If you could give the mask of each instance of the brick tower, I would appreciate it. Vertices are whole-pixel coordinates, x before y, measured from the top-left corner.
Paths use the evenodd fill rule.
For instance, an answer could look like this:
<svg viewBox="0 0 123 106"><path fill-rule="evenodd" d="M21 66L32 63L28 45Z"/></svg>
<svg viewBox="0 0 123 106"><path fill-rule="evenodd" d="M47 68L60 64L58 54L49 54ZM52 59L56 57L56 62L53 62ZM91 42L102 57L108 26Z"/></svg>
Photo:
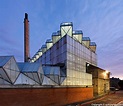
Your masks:
<svg viewBox="0 0 123 106"><path fill-rule="evenodd" d="M29 14L25 13L24 24L24 62L28 62L30 58L29 47L29 26L28 15Z"/></svg>

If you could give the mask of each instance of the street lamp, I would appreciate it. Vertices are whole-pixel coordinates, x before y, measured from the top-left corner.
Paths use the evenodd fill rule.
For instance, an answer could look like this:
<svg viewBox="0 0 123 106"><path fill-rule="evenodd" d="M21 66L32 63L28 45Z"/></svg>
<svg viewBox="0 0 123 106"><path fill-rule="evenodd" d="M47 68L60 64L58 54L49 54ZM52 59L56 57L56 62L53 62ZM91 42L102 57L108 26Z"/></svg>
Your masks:
<svg viewBox="0 0 123 106"><path fill-rule="evenodd" d="M88 63L86 63L86 72L88 72L88 67L91 65Z"/></svg>
<svg viewBox="0 0 123 106"><path fill-rule="evenodd" d="M105 80L105 78L109 73L109 71L107 70L103 72L104 78Z"/></svg>
<svg viewBox="0 0 123 106"><path fill-rule="evenodd" d="M109 72L107 69L105 73L108 74Z"/></svg>
<svg viewBox="0 0 123 106"><path fill-rule="evenodd" d="M87 63L87 67L89 67L89 63Z"/></svg>

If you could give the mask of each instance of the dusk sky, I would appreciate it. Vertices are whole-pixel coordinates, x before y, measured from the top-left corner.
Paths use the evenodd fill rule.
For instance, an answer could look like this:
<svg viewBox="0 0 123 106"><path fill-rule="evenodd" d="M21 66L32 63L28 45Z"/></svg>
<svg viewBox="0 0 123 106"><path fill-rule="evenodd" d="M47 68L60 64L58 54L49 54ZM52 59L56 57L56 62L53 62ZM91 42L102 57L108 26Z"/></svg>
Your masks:
<svg viewBox="0 0 123 106"><path fill-rule="evenodd" d="M60 24L63 22L73 22L73 29L76 30L82 30L83 32L83 36L88 37L97 44L97 50L98 66L106 70L108 70L112 73L111 77L118 77L122 79L123 79L123 0L0 0L0 56L7 55L14 55L17 61L23 61L23 57L24 41L24 25L23 27L24 15L26 13L28 13L30 28L30 56L32 57L45 42L47 39L51 38L52 33L60 29Z"/></svg>

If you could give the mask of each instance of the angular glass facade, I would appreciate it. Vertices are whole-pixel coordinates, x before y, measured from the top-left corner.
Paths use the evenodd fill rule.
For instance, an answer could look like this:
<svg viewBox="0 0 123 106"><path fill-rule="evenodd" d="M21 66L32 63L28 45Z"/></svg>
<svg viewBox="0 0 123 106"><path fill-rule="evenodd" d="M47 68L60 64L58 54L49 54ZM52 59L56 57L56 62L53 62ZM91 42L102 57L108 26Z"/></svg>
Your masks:
<svg viewBox="0 0 123 106"><path fill-rule="evenodd" d="M73 24L71 23L62 23L60 26L60 31L58 31L52 34L52 40L47 40L45 48L45 52L42 52L42 56L41 54L35 61L34 60L32 57L32 62L40 62L44 65L51 65L59 66L59 64L63 64L65 65L61 68L60 69L60 73L63 73L59 75L59 83L57 79L57 83L61 85L92 85L92 75L87 73L86 72L86 62L95 66L97 65L96 50L96 43L94 46L94 42L92 43L89 37L83 37L83 33L81 30L77 30L73 31ZM48 45L49 43L53 44L49 46ZM44 49L41 50L44 51Z"/></svg>
<svg viewBox="0 0 123 106"><path fill-rule="evenodd" d="M44 83L43 81L43 85L60 85L60 67L54 66L43 66L44 74L48 79L45 78Z"/></svg>
<svg viewBox="0 0 123 106"><path fill-rule="evenodd" d="M42 69L42 65L38 63L18 63L19 68L21 72L21 73L18 78L19 79L21 80L18 80L14 83L17 84L31 84L29 85L33 84L37 84L42 85L44 74L43 70Z"/></svg>
<svg viewBox="0 0 123 106"><path fill-rule="evenodd" d="M87 73L86 72L86 63L90 63L91 64L96 65L96 55L93 55L92 57L92 51L90 50L86 47L69 36L66 36L67 40L67 78L65 83L63 84L70 85L92 85L92 75ZM94 61L92 61L92 58L94 58Z"/></svg>
<svg viewBox="0 0 123 106"><path fill-rule="evenodd" d="M19 84L40 85L55 85L74 86L92 86L92 74L86 73L86 64L88 63L95 66L97 65L96 50L96 45L93 41L92 43L89 37L83 37L83 33L81 30L77 30L73 31L73 24L71 23L62 23L60 26L60 31L58 31L52 34L52 39L48 39L44 45L40 48L28 63L19 63L17 64L13 56L0 57L0 84L11 84L15 85Z"/></svg>
<svg viewBox="0 0 123 106"><path fill-rule="evenodd" d="M65 77L59 66L42 66L42 64L40 63L31 63L27 62L23 63L16 63L16 62L13 56L0 56L0 85L41 85L39 86L44 85L60 85L63 81L65 78Z"/></svg>
<svg viewBox="0 0 123 106"><path fill-rule="evenodd" d="M36 62L40 62L44 65L53 65L64 64L64 72L62 69L61 71L64 77L63 76L64 80L59 84L64 85L92 85L92 75L87 73L86 72L86 63L88 63L96 66L97 65L96 54L86 47L81 43L77 41L71 37L67 35L66 35L59 40L49 49L43 54L42 55ZM60 79L59 81L61 82Z"/></svg>
<svg viewBox="0 0 123 106"><path fill-rule="evenodd" d="M13 56L0 56L0 84L14 84L14 83L16 80L20 72L15 60Z"/></svg>

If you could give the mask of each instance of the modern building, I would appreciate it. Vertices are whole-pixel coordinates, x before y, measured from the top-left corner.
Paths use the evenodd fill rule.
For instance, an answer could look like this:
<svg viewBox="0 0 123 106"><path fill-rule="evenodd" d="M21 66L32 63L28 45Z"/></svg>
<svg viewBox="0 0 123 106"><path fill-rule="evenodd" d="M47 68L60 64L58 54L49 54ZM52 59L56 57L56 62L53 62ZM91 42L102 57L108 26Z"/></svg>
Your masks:
<svg viewBox="0 0 123 106"><path fill-rule="evenodd" d="M20 74L17 77L13 84L28 84L33 85L31 84L46 85L54 85L73 86L92 86L92 74L86 73L86 64L88 63L92 65L97 66L96 51L96 45L93 41L92 43L89 37L83 37L83 35L82 31L78 30L73 31L73 24L71 23L62 23L60 26L60 31L58 31L52 34L52 39L50 39L46 40L46 42L33 57L31 60L31 63L27 62L23 63L17 63L18 69L20 70Z"/></svg>
<svg viewBox="0 0 123 106"><path fill-rule="evenodd" d="M83 32L80 30L73 30L73 24L72 22L68 23L61 23L60 28L59 30L53 33L51 39L47 39L41 47L35 54L32 58L30 58L29 49L29 26L28 15L26 12L24 20L24 62L16 62L16 61L13 56L0 56L0 87L3 87L3 85L9 85L9 87L14 89L15 90L8 89L9 94L3 94L5 89L1 90L0 89L1 94L5 95L4 98L5 99L11 98L11 96L19 103L20 103L19 99L20 100L29 105L37 101L38 106L43 105L41 106L52 105L56 106L60 105L64 105L76 102L84 101L85 100L92 99L93 97L93 92L94 90L94 95L99 95L103 93L105 93L109 91L109 75L110 73L103 75L106 71L98 67L97 64L96 43L91 41L89 37L85 37L83 36ZM21 94L24 92L26 93L21 98ZM10 105L11 103L13 105L14 102L10 101ZM19 97L20 95L20 99L16 98L16 96ZM24 101L26 97L27 101ZM26 86L28 88L23 88ZM27 99L30 98L31 96L31 99ZM20 92L17 91L19 90Z"/></svg>
<svg viewBox="0 0 123 106"><path fill-rule="evenodd" d="M93 64L91 65L97 66L96 49L96 45L93 41L92 43L89 37L83 37L83 35L82 31L78 30L73 30L73 24L71 23L62 23L60 26L60 30L52 34L52 38L47 40L46 41L44 45L42 45L41 50L40 48L36 54L35 54L31 60L31 62L42 63L42 65L47 66L58 66L62 65L60 72L60 85L70 85L78 86L76 85L83 86L92 86L92 75L88 73L86 73L86 63Z"/></svg>

